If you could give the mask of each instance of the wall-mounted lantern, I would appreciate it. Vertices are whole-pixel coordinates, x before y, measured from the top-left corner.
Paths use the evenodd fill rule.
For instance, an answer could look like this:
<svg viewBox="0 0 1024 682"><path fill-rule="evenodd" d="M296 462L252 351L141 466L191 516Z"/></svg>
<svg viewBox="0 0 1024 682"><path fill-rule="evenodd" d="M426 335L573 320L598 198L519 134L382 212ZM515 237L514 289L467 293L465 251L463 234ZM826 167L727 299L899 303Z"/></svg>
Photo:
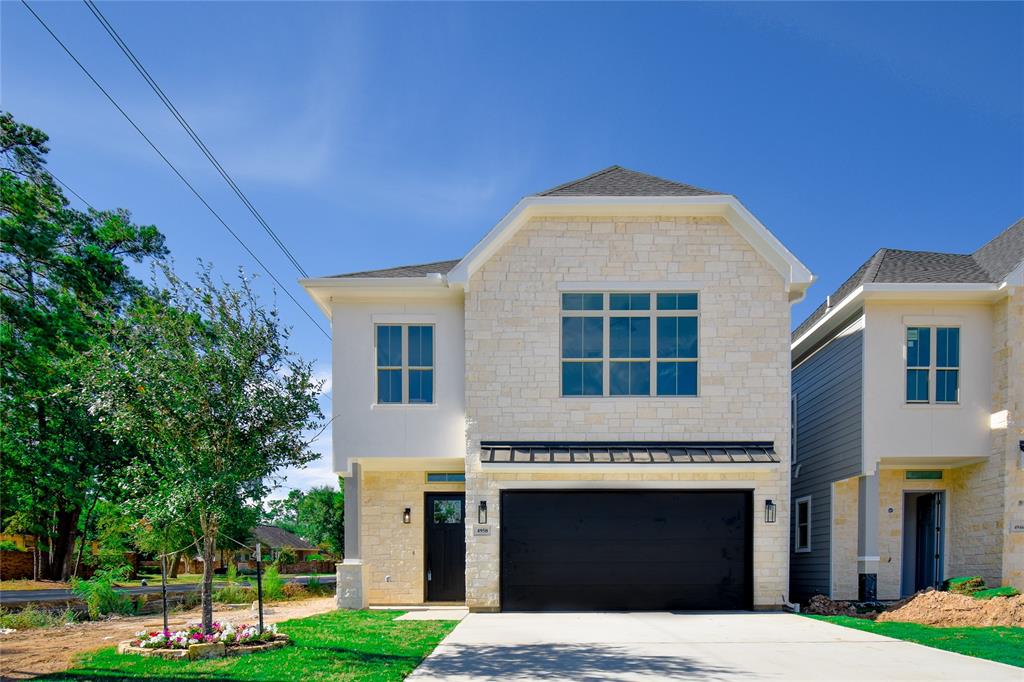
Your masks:
<svg viewBox="0 0 1024 682"><path fill-rule="evenodd" d="M411 524L411 508L406 507L404 510L402 518L404 524Z"/></svg>
<svg viewBox="0 0 1024 682"><path fill-rule="evenodd" d="M765 523L771 524L776 523L777 506L772 499L766 499L765 504Z"/></svg>
<svg viewBox="0 0 1024 682"><path fill-rule="evenodd" d="M478 505L478 523L482 525L487 524L487 504L485 500L481 500Z"/></svg>

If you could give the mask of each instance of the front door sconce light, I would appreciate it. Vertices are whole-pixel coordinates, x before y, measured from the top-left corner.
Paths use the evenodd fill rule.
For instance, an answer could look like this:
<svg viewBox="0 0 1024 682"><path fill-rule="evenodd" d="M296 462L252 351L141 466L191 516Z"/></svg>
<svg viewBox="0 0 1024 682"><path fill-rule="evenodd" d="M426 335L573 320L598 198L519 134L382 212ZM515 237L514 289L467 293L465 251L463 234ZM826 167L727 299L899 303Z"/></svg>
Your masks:
<svg viewBox="0 0 1024 682"><path fill-rule="evenodd" d="M765 523L771 524L776 523L776 517L777 507L773 500L769 499L766 499L765 504Z"/></svg>
<svg viewBox="0 0 1024 682"><path fill-rule="evenodd" d="M483 525L487 525L487 505L486 501L479 501L478 510L478 520L479 524Z"/></svg>
<svg viewBox="0 0 1024 682"><path fill-rule="evenodd" d="M411 508L406 507L404 510L402 518L404 524L411 524Z"/></svg>

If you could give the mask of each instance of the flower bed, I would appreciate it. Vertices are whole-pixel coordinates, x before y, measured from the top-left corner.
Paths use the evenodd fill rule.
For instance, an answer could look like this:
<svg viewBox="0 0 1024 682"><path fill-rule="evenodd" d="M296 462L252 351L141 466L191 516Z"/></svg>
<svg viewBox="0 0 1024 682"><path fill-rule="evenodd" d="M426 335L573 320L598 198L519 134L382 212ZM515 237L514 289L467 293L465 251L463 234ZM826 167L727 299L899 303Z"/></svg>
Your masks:
<svg viewBox="0 0 1024 682"><path fill-rule="evenodd" d="M229 623L214 623L210 633L205 633L199 625L190 625L183 629L175 631L138 632L135 639L123 641L118 646L118 653L144 655L172 659L180 658L197 659L239 655L279 648L290 643L288 636L278 633L275 624L266 625L261 634L255 625L244 625L235 626Z"/></svg>

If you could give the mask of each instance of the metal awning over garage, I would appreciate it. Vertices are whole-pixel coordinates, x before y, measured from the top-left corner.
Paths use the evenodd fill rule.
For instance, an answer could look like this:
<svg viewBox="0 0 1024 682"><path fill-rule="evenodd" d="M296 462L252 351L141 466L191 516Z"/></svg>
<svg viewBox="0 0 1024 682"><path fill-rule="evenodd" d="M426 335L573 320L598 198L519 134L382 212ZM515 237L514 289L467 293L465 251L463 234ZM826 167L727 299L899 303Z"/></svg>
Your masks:
<svg viewBox="0 0 1024 682"><path fill-rule="evenodd" d="M599 443L529 442L507 442L485 441L481 443L481 463L486 464L586 464L616 465L655 464L659 465L776 463L780 461L772 442L607 442Z"/></svg>

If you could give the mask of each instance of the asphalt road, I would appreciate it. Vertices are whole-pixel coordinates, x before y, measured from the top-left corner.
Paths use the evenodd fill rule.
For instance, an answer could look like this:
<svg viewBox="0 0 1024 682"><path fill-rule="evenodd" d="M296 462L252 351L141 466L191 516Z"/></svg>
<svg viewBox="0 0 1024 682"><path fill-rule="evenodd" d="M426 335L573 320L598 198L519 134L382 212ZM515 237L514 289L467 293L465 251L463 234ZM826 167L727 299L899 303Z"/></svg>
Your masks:
<svg viewBox="0 0 1024 682"><path fill-rule="evenodd" d="M19 604L38 602L60 602L81 601L70 590L62 589L46 589L42 590L0 590L0 605ZM151 584L145 587L118 588L119 592L132 595L159 595L162 590L158 579L155 585ZM198 591L200 586L196 584L176 584L167 586L168 594ZM333 585L336 577L332 575L316 576L321 583ZM288 582L304 584L310 579L307 575L288 578ZM224 587L227 583L214 581L214 589ZM254 578L247 584L255 589L256 584ZM239 584L246 585L246 583L240 581Z"/></svg>

